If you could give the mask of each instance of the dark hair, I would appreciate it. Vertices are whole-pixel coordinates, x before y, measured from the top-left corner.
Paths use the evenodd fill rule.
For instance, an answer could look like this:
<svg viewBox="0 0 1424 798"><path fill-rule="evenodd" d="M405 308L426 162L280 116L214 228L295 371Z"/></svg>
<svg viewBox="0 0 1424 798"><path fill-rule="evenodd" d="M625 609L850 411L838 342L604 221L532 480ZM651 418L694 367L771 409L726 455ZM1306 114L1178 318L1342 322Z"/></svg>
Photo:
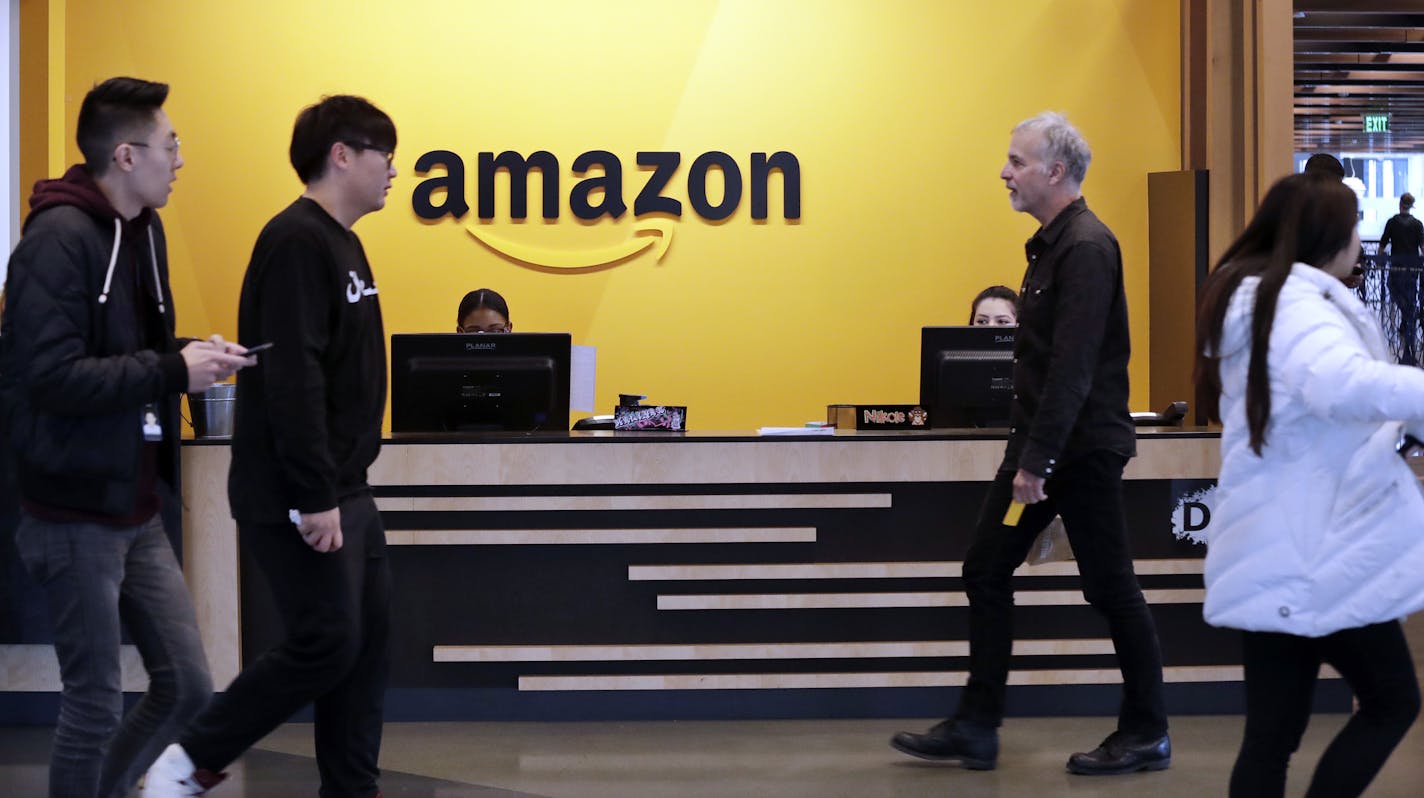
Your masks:
<svg viewBox="0 0 1424 798"><path fill-rule="evenodd" d="M396 129L390 117L364 98L348 95L336 95L323 98L320 102L305 108L300 112L295 122L289 154L291 163L304 185L323 177L331 147L338 142L389 152L394 152L397 142Z"/></svg>
<svg viewBox="0 0 1424 798"><path fill-rule="evenodd" d="M1245 229L1222 256L1205 283L1198 313L1194 378L1208 419L1220 421L1220 348L1224 322L1232 296L1246 276L1259 276L1251 322L1251 352L1247 378L1246 409L1251 449L1259 455L1264 444L1271 406L1267 352L1279 294L1295 262L1303 262L1320 268L1349 244L1357 222L1358 201L1354 192L1335 177L1317 172L1287 176L1273 185Z"/></svg>
<svg viewBox="0 0 1424 798"><path fill-rule="evenodd" d="M471 313L482 308L488 308L500 314L505 320L506 325L510 320L510 314L507 302L500 294L491 289L485 288L480 288L465 294L459 305L457 319L457 327L462 325L466 317Z"/></svg>
<svg viewBox="0 0 1424 798"><path fill-rule="evenodd" d="M1400 198L1400 204L1401 208L1411 208L1415 203L1415 198L1410 192L1404 192Z"/></svg>
<svg viewBox="0 0 1424 798"><path fill-rule="evenodd" d="M1345 170L1342 163L1333 155L1326 153L1318 153L1311 156L1306 162L1303 168L1303 173L1317 173L1331 175L1338 179L1343 179L1345 175Z"/></svg>
<svg viewBox="0 0 1424 798"><path fill-rule="evenodd" d="M995 285L984 289L971 301L971 311L968 323L972 324L978 304L985 299L1001 299L1009 301L1014 307L1015 314L1017 317L1019 297L1017 293L1009 287L1001 285Z"/></svg>
<svg viewBox="0 0 1424 798"><path fill-rule="evenodd" d="M167 84L126 77L114 77L94 86L86 95L81 105L76 124L76 142L90 172L95 177L102 176L111 164L115 147L124 140L149 135L155 124L155 115L165 101L170 88Z"/></svg>

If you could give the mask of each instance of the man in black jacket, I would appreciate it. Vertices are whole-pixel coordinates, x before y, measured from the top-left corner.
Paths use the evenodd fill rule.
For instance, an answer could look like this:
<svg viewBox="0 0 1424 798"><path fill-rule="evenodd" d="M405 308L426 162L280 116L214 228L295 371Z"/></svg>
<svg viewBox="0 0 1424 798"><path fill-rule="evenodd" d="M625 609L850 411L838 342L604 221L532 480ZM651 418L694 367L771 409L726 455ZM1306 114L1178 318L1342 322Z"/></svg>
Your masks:
<svg viewBox="0 0 1424 798"><path fill-rule="evenodd" d="M1001 177L1009 190L1012 208L1031 215L1042 225L1025 246L1028 263L1021 291L1010 432L1006 455L987 494L962 572L969 603L970 673L955 714L925 734L899 733L890 742L898 750L921 758L955 761L973 769L995 768L1012 645L1013 571L1022 563L1036 535L1057 515L1061 516L1079 567L1085 599L1108 620L1125 685L1117 728L1096 750L1070 756L1068 770L1084 774L1112 774L1167 768L1171 758L1162 690L1161 658L1154 624L1134 574L1123 510L1121 480L1126 461L1135 454L1135 431L1127 409L1129 334L1121 255L1116 238L1087 207L1080 189L1091 157L1086 141L1061 115L1046 112L1016 125ZM1012 502L1024 506L1020 520L1005 516Z"/></svg>
<svg viewBox="0 0 1424 798"><path fill-rule="evenodd" d="M1400 357L1400 363L1406 365L1418 365L1417 343L1419 335L1417 328L1420 312L1421 253L1424 253L1424 224L1410 213L1416 199L1408 191L1400 197L1398 214L1390 218L1386 223L1379 242L1378 253L1389 255L1387 283L1391 299L1401 314L1398 328Z"/></svg>
<svg viewBox="0 0 1424 798"><path fill-rule="evenodd" d="M178 395L203 390L250 362L218 337L181 345L176 339L163 228L155 209L165 206L183 159L173 127L162 108L169 86L130 78L113 78L93 88L82 101L76 136L86 163L71 167L62 178L37 182L21 241L10 259L0 337L0 400L18 479L21 509L16 545L22 561L46 593L63 687L50 769L50 796L124 796L160 751L212 696L212 687L191 601L162 522L161 503L178 486ZM122 621L150 673L149 690L140 703L124 716L119 655Z"/></svg>
<svg viewBox="0 0 1424 798"><path fill-rule="evenodd" d="M241 543L266 578L285 626L285 640L250 664L149 770L143 795L152 797L202 794L222 768L305 705L315 702L315 745L323 798L369 798L376 795L386 673L390 577L384 532L365 475L379 450L386 391L385 341L376 283L358 237L350 229L359 218L383 207L391 185L396 129L388 116L362 98L334 95L300 112L290 147L291 162L307 190L267 224L256 242L242 288L238 333L245 341L272 343L257 365L239 377L229 496Z"/></svg>

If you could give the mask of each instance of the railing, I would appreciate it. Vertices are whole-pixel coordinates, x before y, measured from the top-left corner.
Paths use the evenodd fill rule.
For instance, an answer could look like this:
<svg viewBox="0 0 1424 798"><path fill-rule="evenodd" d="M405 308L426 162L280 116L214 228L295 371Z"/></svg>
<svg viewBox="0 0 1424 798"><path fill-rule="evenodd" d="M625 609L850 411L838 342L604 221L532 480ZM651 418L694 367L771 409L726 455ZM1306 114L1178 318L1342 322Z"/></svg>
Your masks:
<svg viewBox="0 0 1424 798"><path fill-rule="evenodd" d="M1408 266L1393 263L1390 256L1378 254L1378 241L1363 241L1362 265L1364 269L1364 281L1356 290L1360 298L1375 311L1383 329L1387 343L1399 362L1410 365L1419 365L1424 351L1424 341L1421 336L1420 285L1424 272L1417 260Z"/></svg>

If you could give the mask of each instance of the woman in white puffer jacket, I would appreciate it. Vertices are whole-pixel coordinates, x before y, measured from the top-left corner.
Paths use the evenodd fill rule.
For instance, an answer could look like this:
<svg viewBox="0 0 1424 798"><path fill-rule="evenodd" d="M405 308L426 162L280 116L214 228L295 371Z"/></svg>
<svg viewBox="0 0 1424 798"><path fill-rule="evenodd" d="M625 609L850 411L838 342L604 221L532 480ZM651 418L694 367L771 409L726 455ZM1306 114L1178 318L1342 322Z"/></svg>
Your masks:
<svg viewBox="0 0 1424 798"><path fill-rule="evenodd" d="M1308 723L1315 679L1323 661L1344 675L1359 699L1360 708L1321 757L1308 796L1352 796L1364 790L1418 714L1420 698L1413 662L1397 619L1424 606L1424 501L1417 479L1395 450L1405 430L1419 429L1424 439L1424 370L1394 364L1372 313L1341 283L1359 259L1355 193L1334 178L1295 174L1276 183L1241 236L1228 250L1204 287L1198 326L1197 380L1209 414L1223 423L1221 468L1206 557L1204 618L1213 625L1242 629L1247 702L1246 732L1231 779L1231 796L1278 796L1284 793L1287 763Z"/></svg>

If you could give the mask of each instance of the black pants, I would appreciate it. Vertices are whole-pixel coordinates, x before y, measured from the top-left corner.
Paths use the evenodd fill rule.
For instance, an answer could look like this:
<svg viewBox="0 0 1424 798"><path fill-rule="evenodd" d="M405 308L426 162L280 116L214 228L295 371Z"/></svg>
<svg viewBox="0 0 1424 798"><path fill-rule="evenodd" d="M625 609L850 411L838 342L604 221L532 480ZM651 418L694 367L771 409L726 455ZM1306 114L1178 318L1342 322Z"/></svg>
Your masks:
<svg viewBox="0 0 1424 798"><path fill-rule="evenodd" d="M1005 527L1001 521L1012 498L1012 481L1017 468L1006 462L998 472L983 505L962 574L969 601L970 675L954 718L982 725L998 726L1002 719L1013 638L1013 571L1022 563L1035 537L1056 514L1061 516L1078 565L1085 599L1107 620L1125 685L1117 728L1126 733L1156 736L1166 733L1167 721L1162 691L1161 656L1153 619L1144 600L1132 564L1122 500L1121 480L1126 457L1101 450L1064 465L1046 483L1047 500L1026 507L1017 527Z"/></svg>
<svg viewBox="0 0 1424 798"><path fill-rule="evenodd" d="M1349 683L1359 701L1359 709L1324 751L1313 776L1306 798L1336 798L1361 795L1420 712L1420 695L1412 658L1399 622L1390 622L1349 629L1316 639L1277 633L1245 632L1243 647L1247 703L1246 733L1231 776L1230 795L1234 798L1265 798L1284 795L1288 762L1308 724L1317 675L1322 662L1331 664Z"/></svg>
<svg viewBox="0 0 1424 798"><path fill-rule="evenodd" d="M285 624L285 640L246 667L179 740L197 767L218 771L307 704L315 702L315 745L323 798L371 798L376 795L388 658L390 576L384 531L371 495L361 494L340 502L343 547L334 553L319 553L307 546L293 525L239 525L240 542L260 565Z"/></svg>
<svg viewBox="0 0 1424 798"><path fill-rule="evenodd" d="M1391 259L1386 281L1390 296L1399 311L1400 317L1398 329L1400 352L1400 363L1404 365L1419 365L1416 343L1418 336L1417 328L1420 316L1419 289L1421 276L1419 259L1401 256Z"/></svg>

